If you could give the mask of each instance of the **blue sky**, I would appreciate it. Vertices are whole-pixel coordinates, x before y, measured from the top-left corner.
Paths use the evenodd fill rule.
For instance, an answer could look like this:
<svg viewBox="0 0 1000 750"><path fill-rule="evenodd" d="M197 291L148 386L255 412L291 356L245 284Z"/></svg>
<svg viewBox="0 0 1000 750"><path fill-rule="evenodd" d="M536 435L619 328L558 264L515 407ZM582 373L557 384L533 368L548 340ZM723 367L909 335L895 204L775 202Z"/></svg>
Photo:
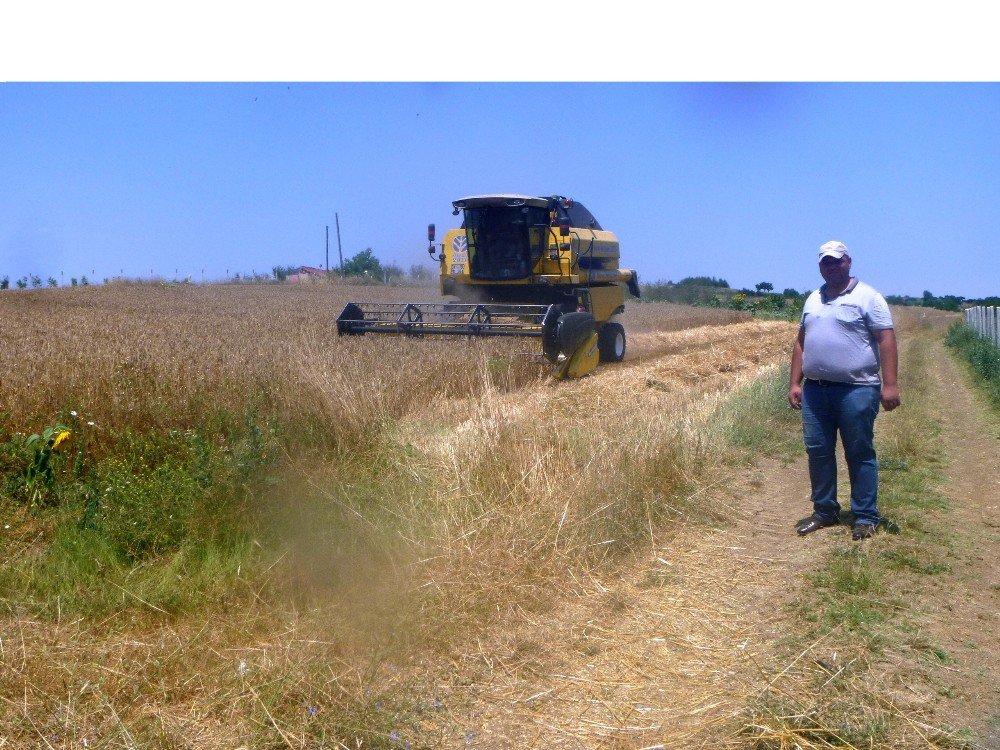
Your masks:
<svg viewBox="0 0 1000 750"><path fill-rule="evenodd" d="M1000 85L979 83L719 84L366 83L173 84L0 84L0 127L4 154L0 168L0 275L81 276L192 276L209 279L289 264L324 264L326 225L331 227L331 266L337 263L335 213L339 217L345 257L369 247L382 259L405 267L426 261L425 225L453 226L450 201L466 195L493 192L567 195L584 203L621 241L623 262L649 281L704 275L723 277L736 287L765 281L802 290L816 284L816 251L825 240L840 239L852 250L855 272L887 293L920 294L924 290L975 297L1000 293L1000 263L995 247L1000 228Z"/></svg>
<svg viewBox="0 0 1000 750"><path fill-rule="evenodd" d="M1000 87L979 64L987 27L960 16L958 1L951 21L982 36L975 44L931 44L949 25L937 15L920 18L864 10L865 25L834 14L804 20L811 33L795 36L781 29L754 35L748 19L720 28L709 10L671 25L629 23L627 36L618 17L603 19L610 46L582 11L563 37L595 39L575 46L546 42L544 55L506 57L521 64L484 66L461 45L452 50L438 43L475 27L490 29L478 51L492 53L503 40L523 39L523 19L450 14L442 30L396 29L373 47L363 30L384 30L378 9L347 19L359 30L353 44L318 45L313 30L260 45L260 31L290 18L212 16L196 26L177 13L129 20L160 25L164 33L134 39L67 4L73 23L49 28L61 53L49 58L27 33L1 54L0 121L0 277L147 277L213 279L285 265L325 263L325 226L330 225L330 263L337 265L336 214L346 258L370 246L385 263L427 264L425 225L454 226L450 201L471 194L502 192L569 196L585 204L621 241L623 262L647 282L707 274L747 287L762 281L803 290L818 284L818 245L836 238L851 248L856 274L888 294L958 294L973 298L1000 293L1000 262L994 249L1000 230ZM714 56L701 39L684 40L685 31L710 29L730 57ZM16 19L24 27L45 26L44 11ZM848 49L868 51L859 68L845 64ZM894 30L901 53L883 43L882 28ZM900 59L926 83L909 82ZM787 67L789 50L801 64Z"/></svg>

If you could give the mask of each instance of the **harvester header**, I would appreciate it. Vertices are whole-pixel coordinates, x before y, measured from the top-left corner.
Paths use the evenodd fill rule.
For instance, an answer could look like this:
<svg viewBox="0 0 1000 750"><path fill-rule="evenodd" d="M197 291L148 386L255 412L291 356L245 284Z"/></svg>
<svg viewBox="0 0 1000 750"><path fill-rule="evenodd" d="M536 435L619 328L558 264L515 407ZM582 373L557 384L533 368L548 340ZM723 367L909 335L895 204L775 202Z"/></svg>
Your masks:
<svg viewBox="0 0 1000 750"><path fill-rule="evenodd" d="M441 293L460 301L443 304L351 302L337 319L338 334L391 333L409 335L523 336L543 338L543 354L553 364L556 377L579 376L592 370L598 361L615 362L624 359L626 342L624 328L612 318L624 311L625 290L639 297L637 273L619 267L619 242L613 233L606 231L582 204L562 196L538 197L508 194L470 196L453 201L454 214L462 216L461 226L448 230L442 243L436 245L436 226L428 225L429 254L439 263Z"/></svg>

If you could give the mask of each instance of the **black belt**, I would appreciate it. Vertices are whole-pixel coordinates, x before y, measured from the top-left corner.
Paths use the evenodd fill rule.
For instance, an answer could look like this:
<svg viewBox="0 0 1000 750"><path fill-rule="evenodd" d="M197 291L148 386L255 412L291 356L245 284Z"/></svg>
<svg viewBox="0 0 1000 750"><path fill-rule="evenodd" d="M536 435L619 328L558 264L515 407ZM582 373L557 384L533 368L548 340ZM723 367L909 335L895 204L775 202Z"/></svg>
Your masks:
<svg viewBox="0 0 1000 750"><path fill-rule="evenodd" d="M806 378L805 380L816 385L823 386L837 386L852 385L847 383L833 381L820 379Z"/></svg>

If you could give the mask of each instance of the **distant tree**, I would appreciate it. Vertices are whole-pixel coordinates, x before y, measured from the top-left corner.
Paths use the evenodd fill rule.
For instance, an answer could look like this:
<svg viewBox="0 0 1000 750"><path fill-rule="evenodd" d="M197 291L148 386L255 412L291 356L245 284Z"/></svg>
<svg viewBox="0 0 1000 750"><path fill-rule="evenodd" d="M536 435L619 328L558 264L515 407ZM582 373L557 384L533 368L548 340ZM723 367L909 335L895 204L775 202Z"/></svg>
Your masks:
<svg viewBox="0 0 1000 750"><path fill-rule="evenodd" d="M0 281L0 290L5 290L9 288L9 277L4 275Z"/></svg>
<svg viewBox="0 0 1000 750"><path fill-rule="evenodd" d="M76 287L78 285L78 281L76 277L71 277L71 285L72 287Z"/></svg>
<svg viewBox="0 0 1000 750"><path fill-rule="evenodd" d="M401 267L396 264L390 263L382 267L382 278L387 283L397 283L405 277L405 272Z"/></svg>
<svg viewBox="0 0 1000 750"><path fill-rule="evenodd" d="M272 267L272 274L275 280L280 281L284 281L291 275L298 273L301 267L301 266L290 265L280 266L281 265Z"/></svg>
<svg viewBox="0 0 1000 750"><path fill-rule="evenodd" d="M799 292L792 288L787 288L782 291L782 296L788 298L797 299L801 296Z"/></svg>
<svg viewBox="0 0 1000 750"><path fill-rule="evenodd" d="M16 280L16 284L19 289L24 289L27 287L28 283L27 277L23 277Z"/></svg>
<svg viewBox="0 0 1000 750"><path fill-rule="evenodd" d="M774 287L772 283L764 281L757 284L755 286L756 291L759 293L769 292L773 291Z"/></svg>
<svg viewBox="0 0 1000 750"><path fill-rule="evenodd" d="M48 277L47 282L48 286L53 288L58 287L58 281L53 277Z"/></svg>
<svg viewBox="0 0 1000 750"><path fill-rule="evenodd" d="M957 312L961 310L961 306L964 301L962 297L951 295L944 295L940 297L935 297L931 302L930 306L938 309Z"/></svg>
<svg viewBox="0 0 1000 750"><path fill-rule="evenodd" d="M713 281L708 277L690 277L675 284L669 281L643 282L640 286L642 293L642 299L646 301L661 301L673 303L693 305L706 304L714 297L714 290L721 288L718 284L704 283Z"/></svg>
<svg viewBox="0 0 1000 750"><path fill-rule="evenodd" d="M42 285L42 281L40 277L36 275L32 274L30 277L30 283L33 288L40 288Z"/></svg>
<svg viewBox="0 0 1000 750"><path fill-rule="evenodd" d="M701 276L695 277L686 277L677 282L677 286L706 286L724 288L729 288L729 283L723 279L720 278Z"/></svg>
<svg viewBox="0 0 1000 750"><path fill-rule="evenodd" d="M952 295L945 295L938 297L929 291L925 290L921 297L917 297L894 295L890 295L886 297L888 303L898 305L929 307L949 311L960 311L963 305L969 301L960 296Z"/></svg>
<svg viewBox="0 0 1000 750"><path fill-rule="evenodd" d="M421 264L410 265L409 275L412 280L418 282L429 281L432 277L431 271Z"/></svg>
<svg viewBox="0 0 1000 750"><path fill-rule="evenodd" d="M89 282L87 276L82 276L80 282L81 286L89 286Z"/></svg>
<svg viewBox="0 0 1000 750"><path fill-rule="evenodd" d="M343 268L344 276L368 276L377 279L383 279L383 270L380 262L373 252L371 248L366 248L365 250L344 261Z"/></svg>
<svg viewBox="0 0 1000 750"><path fill-rule="evenodd" d="M663 302L676 301L672 298L675 285L670 282L659 281L653 282L642 281L640 286L641 292L641 301L646 302Z"/></svg>

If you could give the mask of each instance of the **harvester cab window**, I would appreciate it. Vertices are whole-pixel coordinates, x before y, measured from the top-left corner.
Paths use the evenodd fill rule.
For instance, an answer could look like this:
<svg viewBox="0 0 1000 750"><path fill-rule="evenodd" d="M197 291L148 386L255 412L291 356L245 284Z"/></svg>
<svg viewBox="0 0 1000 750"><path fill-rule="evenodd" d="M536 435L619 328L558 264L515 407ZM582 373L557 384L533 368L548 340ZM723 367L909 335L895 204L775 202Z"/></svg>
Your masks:
<svg viewBox="0 0 1000 750"><path fill-rule="evenodd" d="M581 204L577 202L573 202L566 211L568 215L571 227L586 228L596 230L601 230L602 228L593 215Z"/></svg>
<svg viewBox="0 0 1000 750"><path fill-rule="evenodd" d="M554 210L554 215L551 221L551 226L556 227L560 225L563 221L567 221L571 227L578 228L584 228L596 230L601 230L602 228L593 215L581 204L573 202L568 208L561 204L557 204Z"/></svg>
<svg viewBox="0 0 1000 750"><path fill-rule="evenodd" d="M494 281L522 279L530 275L541 254L546 233L538 228L548 226L547 209L530 206L482 206L465 210L463 224L468 239L470 275L473 279Z"/></svg>

